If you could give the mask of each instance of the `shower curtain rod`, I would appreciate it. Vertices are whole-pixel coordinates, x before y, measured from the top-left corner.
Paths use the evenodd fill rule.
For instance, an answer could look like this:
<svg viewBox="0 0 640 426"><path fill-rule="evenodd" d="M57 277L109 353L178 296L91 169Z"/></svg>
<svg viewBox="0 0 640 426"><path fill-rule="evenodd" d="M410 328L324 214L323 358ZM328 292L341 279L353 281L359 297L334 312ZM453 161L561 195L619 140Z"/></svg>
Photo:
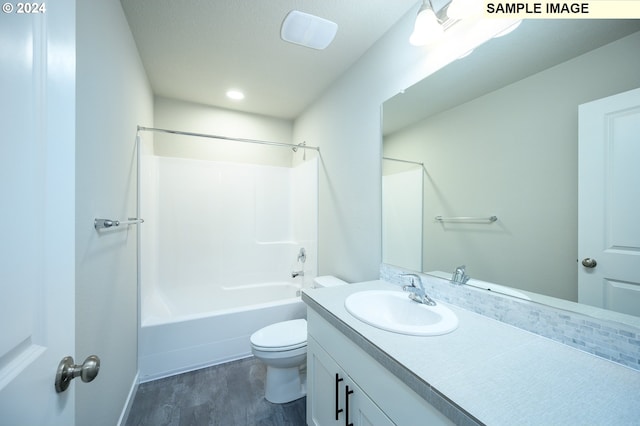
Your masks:
<svg viewBox="0 0 640 426"><path fill-rule="evenodd" d="M388 157L383 157L384 160L388 160L393 161L407 163L418 165L424 167L424 163L407 160L399 159Z"/></svg>
<svg viewBox="0 0 640 426"><path fill-rule="evenodd" d="M137 126L138 131L148 131L173 134L188 136L203 137L203 138L218 139L224 140L258 144L267 145L287 147L294 149L302 148L303 149L309 149L317 151L320 151L319 147L312 146L308 146L304 143L296 144L258 140L229 137L217 135L198 133L149 127Z"/></svg>

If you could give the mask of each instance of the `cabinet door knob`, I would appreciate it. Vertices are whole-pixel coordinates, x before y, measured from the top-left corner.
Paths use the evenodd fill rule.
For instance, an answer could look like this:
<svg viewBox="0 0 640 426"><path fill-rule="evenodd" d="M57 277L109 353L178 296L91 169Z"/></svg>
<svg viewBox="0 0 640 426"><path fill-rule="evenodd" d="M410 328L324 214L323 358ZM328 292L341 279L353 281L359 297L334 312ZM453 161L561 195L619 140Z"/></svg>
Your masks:
<svg viewBox="0 0 640 426"><path fill-rule="evenodd" d="M335 376L335 421L339 420L339 413L343 412L343 409L339 408L339 383L343 381L343 378L340 378L338 373L336 373Z"/></svg>
<svg viewBox="0 0 640 426"><path fill-rule="evenodd" d="M349 389L349 388L348 384L346 387L345 398L345 425L348 426L353 426L353 423L349 423L349 395L354 393L354 391Z"/></svg>

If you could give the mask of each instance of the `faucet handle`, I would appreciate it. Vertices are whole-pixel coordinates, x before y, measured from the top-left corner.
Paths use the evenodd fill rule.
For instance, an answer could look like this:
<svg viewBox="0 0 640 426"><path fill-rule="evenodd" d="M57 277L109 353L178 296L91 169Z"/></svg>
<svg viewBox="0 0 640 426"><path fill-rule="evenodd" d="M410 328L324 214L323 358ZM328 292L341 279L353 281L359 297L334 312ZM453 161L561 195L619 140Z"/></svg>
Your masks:
<svg viewBox="0 0 640 426"><path fill-rule="evenodd" d="M415 283L414 278L415 280L415 276L414 274L404 273L399 275L402 277L409 277L410 279L411 286L415 287Z"/></svg>
<svg viewBox="0 0 640 426"><path fill-rule="evenodd" d="M414 273L403 273L405 274L400 274L401 277L410 277L410 287L418 288L419 285L420 289L424 291L424 287L420 276ZM416 280L417 282L418 285L416 285ZM405 286L405 287L409 287L409 286Z"/></svg>
<svg viewBox="0 0 640 426"><path fill-rule="evenodd" d="M304 247L301 247L298 254L297 261L302 263L304 264L306 260L306 251Z"/></svg>

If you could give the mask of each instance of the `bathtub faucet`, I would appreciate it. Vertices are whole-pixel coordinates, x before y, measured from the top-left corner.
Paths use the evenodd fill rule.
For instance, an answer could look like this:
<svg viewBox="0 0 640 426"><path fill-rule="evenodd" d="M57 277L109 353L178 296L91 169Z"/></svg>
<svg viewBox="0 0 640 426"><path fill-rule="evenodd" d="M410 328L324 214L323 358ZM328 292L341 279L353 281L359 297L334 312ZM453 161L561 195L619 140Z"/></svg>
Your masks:
<svg viewBox="0 0 640 426"><path fill-rule="evenodd" d="M305 263L306 259L306 252L304 248L300 248L297 259L298 262Z"/></svg>
<svg viewBox="0 0 640 426"><path fill-rule="evenodd" d="M300 271L293 271L292 274L292 278L295 278L299 276L304 276L304 271L302 270Z"/></svg>

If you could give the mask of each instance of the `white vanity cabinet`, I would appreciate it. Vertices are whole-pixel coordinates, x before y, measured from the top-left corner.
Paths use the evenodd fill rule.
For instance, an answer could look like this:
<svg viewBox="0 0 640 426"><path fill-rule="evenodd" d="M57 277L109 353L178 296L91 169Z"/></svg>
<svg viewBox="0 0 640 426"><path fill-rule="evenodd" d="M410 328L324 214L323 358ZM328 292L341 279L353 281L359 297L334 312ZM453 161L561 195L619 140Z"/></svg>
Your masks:
<svg viewBox="0 0 640 426"><path fill-rule="evenodd" d="M353 342L313 310L309 307L307 316L308 326L307 369L307 425L312 426L342 425L349 426L381 425L453 425L453 423Z"/></svg>
<svg viewBox="0 0 640 426"><path fill-rule="evenodd" d="M307 356L308 391L307 400L307 424L316 426L337 425L354 426L377 425L383 426L394 424L366 394L340 367L334 360L312 337L308 337Z"/></svg>

